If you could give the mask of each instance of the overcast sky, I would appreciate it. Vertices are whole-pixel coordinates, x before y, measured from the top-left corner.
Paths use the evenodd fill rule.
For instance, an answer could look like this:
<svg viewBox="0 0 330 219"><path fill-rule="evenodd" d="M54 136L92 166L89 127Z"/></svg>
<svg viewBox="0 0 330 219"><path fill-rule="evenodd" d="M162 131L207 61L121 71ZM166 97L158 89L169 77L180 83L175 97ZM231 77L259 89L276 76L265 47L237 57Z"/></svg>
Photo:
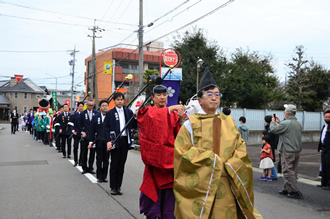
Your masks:
<svg viewBox="0 0 330 219"><path fill-rule="evenodd" d="M39 85L44 85L54 90L57 76L58 89L71 89L71 67L68 62L72 59L69 50L77 49L75 75L75 89L84 91L83 76L86 69L84 61L92 52L92 42L88 35L93 34L89 29L95 24L106 31L97 34L103 38L96 38L96 50L122 43L138 45L137 34L133 32L138 29L139 15L139 0L133 0L69 0L46 1L42 0L0 0L0 23L1 27L0 44L0 80L5 80L16 74L22 74L26 78L30 78ZM289 69L284 65L289 62L294 54L295 45L304 45L307 57L330 69L330 0L236 0L189 26L178 31L179 35L186 30L192 30L193 26L204 29L207 39L215 41L228 55L239 47L264 54L272 53L275 59L273 63L276 70L276 74L282 82ZM154 21L154 26L145 28L144 41L148 42L156 39L191 22L227 2L222 0L144 0L144 25ZM172 37L178 33L173 33L158 40L165 42L165 47L169 47L172 42Z"/></svg>

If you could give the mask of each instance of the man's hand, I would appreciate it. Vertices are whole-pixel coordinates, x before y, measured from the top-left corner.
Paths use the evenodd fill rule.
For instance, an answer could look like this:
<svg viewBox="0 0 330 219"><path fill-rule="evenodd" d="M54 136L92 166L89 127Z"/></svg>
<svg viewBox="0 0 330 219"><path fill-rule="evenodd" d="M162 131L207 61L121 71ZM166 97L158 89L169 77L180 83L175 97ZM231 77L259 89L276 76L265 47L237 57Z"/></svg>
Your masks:
<svg viewBox="0 0 330 219"><path fill-rule="evenodd" d="M59 133L62 133L62 129L61 130L60 128Z"/></svg>
<svg viewBox="0 0 330 219"><path fill-rule="evenodd" d="M77 131L76 133L73 129L72 133L75 135L77 135Z"/></svg>
<svg viewBox="0 0 330 219"><path fill-rule="evenodd" d="M112 148L112 142L108 142L107 145L107 149L109 152Z"/></svg>
<svg viewBox="0 0 330 219"><path fill-rule="evenodd" d="M88 149L92 148L92 144L91 142L88 146Z"/></svg>
<svg viewBox="0 0 330 219"><path fill-rule="evenodd" d="M87 136L85 132L82 132L82 138L86 138L86 136Z"/></svg>

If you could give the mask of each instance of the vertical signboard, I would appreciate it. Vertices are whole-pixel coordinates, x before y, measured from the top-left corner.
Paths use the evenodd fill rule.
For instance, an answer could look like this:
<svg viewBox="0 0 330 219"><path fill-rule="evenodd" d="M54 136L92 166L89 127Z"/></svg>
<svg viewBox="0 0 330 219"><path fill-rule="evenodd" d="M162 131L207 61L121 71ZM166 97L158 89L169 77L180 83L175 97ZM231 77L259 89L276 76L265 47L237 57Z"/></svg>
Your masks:
<svg viewBox="0 0 330 219"><path fill-rule="evenodd" d="M58 105L57 100L57 92L56 91L52 91L52 96L54 108L56 111L58 110L57 105Z"/></svg>

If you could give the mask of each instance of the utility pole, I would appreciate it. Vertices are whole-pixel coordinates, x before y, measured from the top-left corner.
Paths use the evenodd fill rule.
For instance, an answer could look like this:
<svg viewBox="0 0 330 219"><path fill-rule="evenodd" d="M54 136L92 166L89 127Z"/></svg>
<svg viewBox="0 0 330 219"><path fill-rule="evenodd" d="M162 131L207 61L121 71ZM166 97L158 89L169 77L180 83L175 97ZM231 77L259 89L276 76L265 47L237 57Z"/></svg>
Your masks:
<svg viewBox="0 0 330 219"><path fill-rule="evenodd" d="M74 110L74 94L73 96L74 88L74 81L75 65L75 60L76 62L75 55L78 52L80 52L76 50L75 46L74 45L74 50L72 50L71 49L70 54L73 58L73 59L69 61L69 65L73 66L72 67L72 74L71 72L72 80L71 97L71 104L70 109L71 107L73 112Z"/></svg>
<svg viewBox="0 0 330 219"><path fill-rule="evenodd" d="M139 3L139 31L138 29L139 37L139 88L140 90L143 86L143 75L144 71L143 64L144 59L143 58L143 31L144 33L143 26L143 0L140 0Z"/></svg>
<svg viewBox="0 0 330 219"><path fill-rule="evenodd" d="M88 37L92 37L93 38L92 53L92 71L93 71L92 75L89 75L88 73L88 78L92 77L92 87L90 91L91 93L91 97L94 98L95 96L95 108L98 108L98 97L97 80L96 64L95 49L95 38L101 38L101 36L97 36L94 34L98 31L101 32L105 30L96 26L95 25L95 19L93 28L89 28L89 30L93 31L93 35L92 36L88 35Z"/></svg>

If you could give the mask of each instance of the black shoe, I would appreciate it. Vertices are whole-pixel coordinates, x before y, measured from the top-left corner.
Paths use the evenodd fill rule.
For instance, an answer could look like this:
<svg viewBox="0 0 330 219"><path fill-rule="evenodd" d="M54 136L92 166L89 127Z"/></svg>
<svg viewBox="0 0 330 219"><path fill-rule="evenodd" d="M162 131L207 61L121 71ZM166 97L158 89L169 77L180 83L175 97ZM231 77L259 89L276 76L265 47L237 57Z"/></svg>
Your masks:
<svg viewBox="0 0 330 219"><path fill-rule="evenodd" d="M302 198L302 194L299 192L292 192L288 194L287 197L291 198L300 199Z"/></svg>
<svg viewBox="0 0 330 219"><path fill-rule="evenodd" d="M95 172L91 170L88 172L91 174L95 174Z"/></svg>
<svg viewBox="0 0 330 219"><path fill-rule="evenodd" d="M64 156L63 154L63 158L66 158L65 154Z"/></svg>
<svg viewBox="0 0 330 219"><path fill-rule="evenodd" d="M322 186L322 189L326 190L330 190L330 187L328 186Z"/></svg>
<svg viewBox="0 0 330 219"><path fill-rule="evenodd" d="M279 194L284 195L288 195L289 194L288 191L284 190L280 191L279 190Z"/></svg>
<svg viewBox="0 0 330 219"><path fill-rule="evenodd" d="M107 179L103 179L103 182L107 183L109 181Z"/></svg>
<svg viewBox="0 0 330 219"><path fill-rule="evenodd" d="M110 194L113 195L117 195L117 190L115 189L111 189L111 190Z"/></svg>
<svg viewBox="0 0 330 219"><path fill-rule="evenodd" d="M67 157L67 158L71 158L69 154Z"/></svg>
<svg viewBox="0 0 330 219"><path fill-rule="evenodd" d="M102 183L103 181L103 179L97 179L98 184L99 183Z"/></svg>
<svg viewBox="0 0 330 219"><path fill-rule="evenodd" d="M76 161L73 166L76 167L78 164Z"/></svg>
<svg viewBox="0 0 330 219"><path fill-rule="evenodd" d="M83 169L82 174L85 174L89 172L85 170L84 170Z"/></svg>
<svg viewBox="0 0 330 219"><path fill-rule="evenodd" d="M117 191L117 195L122 195L124 193L122 193L120 188L119 188L115 191Z"/></svg>

